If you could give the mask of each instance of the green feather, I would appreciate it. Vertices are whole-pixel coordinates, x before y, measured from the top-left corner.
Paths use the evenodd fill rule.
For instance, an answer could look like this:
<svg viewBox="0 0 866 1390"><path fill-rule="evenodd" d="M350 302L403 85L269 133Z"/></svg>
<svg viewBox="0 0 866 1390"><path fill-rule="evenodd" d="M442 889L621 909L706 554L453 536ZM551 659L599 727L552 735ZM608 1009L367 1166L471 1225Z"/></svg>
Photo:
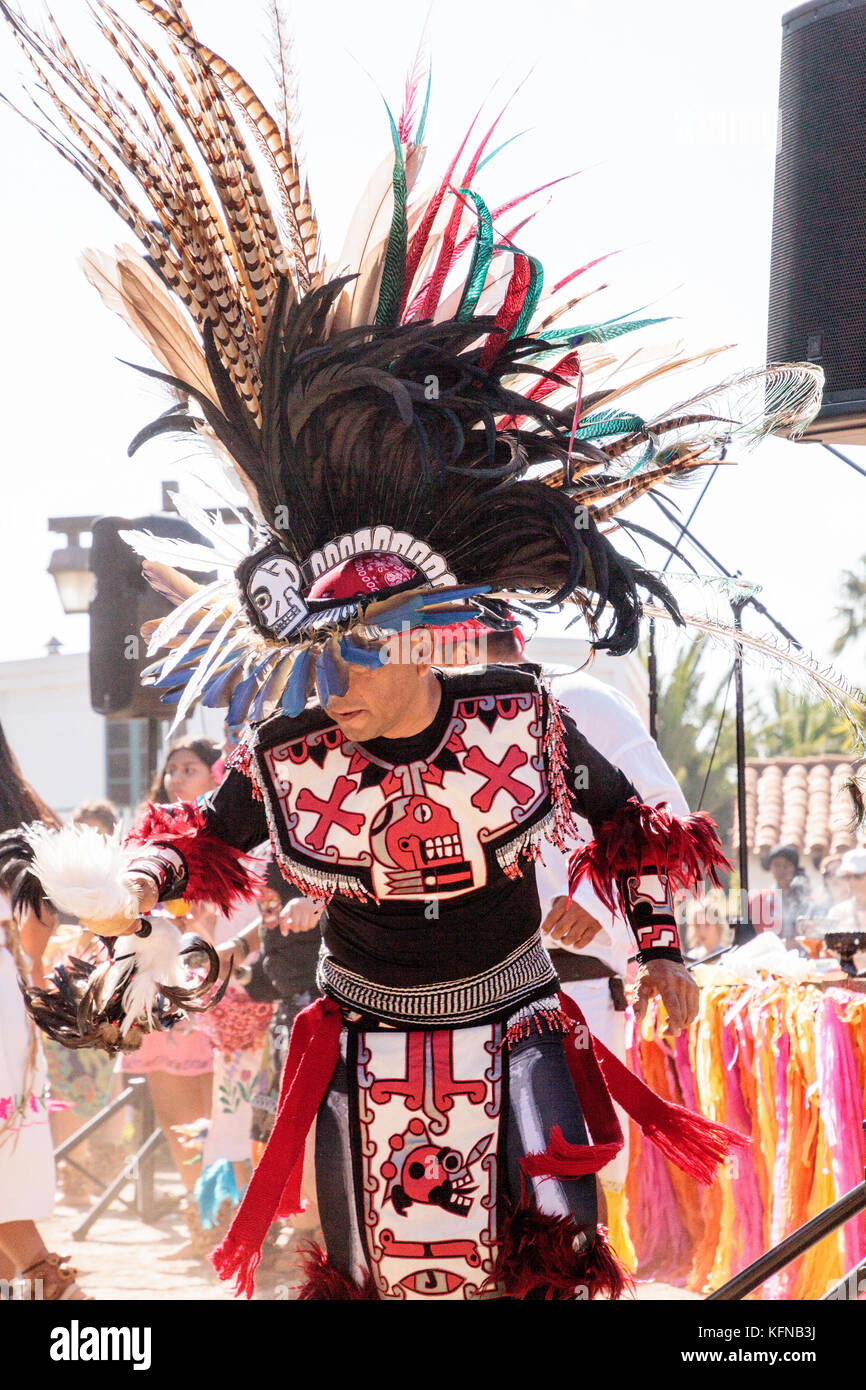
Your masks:
<svg viewBox="0 0 866 1390"><path fill-rule="evenodd" d="M426 127L431 90L432 76L432 62L428 68L428 73L427 84L424 103L414 139L414 145L422 145Z"/></svg>
<svg viewBox="0 0 866 1390"><path fill-rule="evenodd" d="M406 211L407 193L406 174L398 132L391 112L386 103L386 109L390 123L395 153L393 180L394 208L384 263L375 319L376 325L394 327L398 324L405 275L408 228Z"/></svg>
<svg viewBox="0 0 866 1390"><path fill-rule="evenodd" d="M476 176L480 173L483 167L511 143L528 132L524 130L513 135L499 145L492 151L484 157L478 165L476 171Z"/></svg>
<svg viewBox="0 0 866 1390"><path fill-rule="evenodd" d="M545 342L553 344L572 341L578 338L583 342L592 343L606 342L633 331L657 324L669 321L672 316L635 320L627 322L614 322L598 325L586 325L550 330L543 330L541 336Z"/></svg>
<svg viewBox="0 0 866 1390"><path fill-rule="evenodd" d="M614 411L602 411L586 417L575 430L574 437L587 440L631 433L644 427L645 420L633 414L625 414Z"/></svg>
<svg viewBox="0 0 866 1390"><path fill-rule="evenodd" d="M470 199L474 202L478 219L478 223L471 263L460 302L455 315L455 321L467 321L472 318L477 303L483 289L493 250L493 231L491 214L484 200L471 189L464 188L458 190L461 195Z"/></svg>

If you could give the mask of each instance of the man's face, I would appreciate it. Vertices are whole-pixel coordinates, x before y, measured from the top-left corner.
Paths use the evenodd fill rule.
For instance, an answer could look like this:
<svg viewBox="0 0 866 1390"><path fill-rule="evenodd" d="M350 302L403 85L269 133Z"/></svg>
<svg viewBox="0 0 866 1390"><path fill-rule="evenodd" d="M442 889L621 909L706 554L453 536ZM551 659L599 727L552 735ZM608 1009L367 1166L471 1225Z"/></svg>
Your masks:
<svg viewBox="0 0 866 1390"><path fill-rule="evenodd" d="M778 887L783 890L790 887L796 872L796 867L787 856L778 855L770 861L770 871Z"/></svg>
<svg viewBox="0 0 866 1390"><path fill-rule="evenodd" d="M411 658L417 651L415 643L408 644L395 637L385 644L390 658L387 664L373 670L349 662L349 685L345 695L330 698L326 711L349 740L361 742L379 737L404 737L420 731L430 723L430 682L435 680L428 665Z"/></svg>
<svg viewBox="0 0 866 1390"><path fill-rule="evenodd" d="M866 874L852 874L846 876L846 880L850 887L851 896L858 907L866 907Z"/></svg>

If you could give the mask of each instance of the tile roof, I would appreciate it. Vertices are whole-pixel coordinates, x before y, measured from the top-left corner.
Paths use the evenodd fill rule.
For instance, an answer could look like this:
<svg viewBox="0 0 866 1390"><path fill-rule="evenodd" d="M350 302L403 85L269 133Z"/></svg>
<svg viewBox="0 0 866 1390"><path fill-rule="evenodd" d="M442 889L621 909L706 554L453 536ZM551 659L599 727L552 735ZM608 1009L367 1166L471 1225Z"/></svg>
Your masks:
<svg viewBox="0 0 866 1390"><path fill-rule="evenodd" d="M777 843L790 844L816 865L828 854L837 854L864 842L864 834L854 828L854 803L847 785L854 773L851 757L830 754L811 757L778 757L767 759L746 759L746 782L747 837L749 849L762 857ZM738 838L735 818L735 843Z"/></svg>

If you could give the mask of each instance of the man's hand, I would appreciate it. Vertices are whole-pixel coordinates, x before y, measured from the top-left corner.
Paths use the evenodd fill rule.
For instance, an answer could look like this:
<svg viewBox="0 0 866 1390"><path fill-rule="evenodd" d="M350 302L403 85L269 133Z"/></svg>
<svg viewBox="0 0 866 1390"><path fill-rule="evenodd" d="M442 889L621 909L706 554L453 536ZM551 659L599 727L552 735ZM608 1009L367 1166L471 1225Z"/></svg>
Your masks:
<svg viewBox="0 0 866 1390"><path fill-rule="evenodd" d="M282 935L303 932L310 930L317 924L325 905L305 897L301 897L290 901L283 909L280 915L280 930Z"/></svg>
<svg viewBox="0 0 866 1390"><path fill-rule="evenodd" d="M633 1000L635 1019L639 1022L644 1016L651 998L657 995L664 1005L668 1016L670 1032L675 1035L687 1027L698 1014L699 1002L699 990L690 973L683 964L665 959L656 959L641 965L636 976Z"/></svg>
<svg viewBox="0 0 866 1390"><path fill-rule="evenodd" d="M542 935L550 935L558 944L576 949L586 946L602 929L602 924L580 905L562 895L554 899L541 927Z"/></svg>
<svg viewBox="0 0 866 1390"><path fill-rule="evenodd" d="M156 886L151 878L145 875L130 874L125 880L131 895L137 902L136 914L131 917L117 916L107 919L81 919L81 925L95 934L103 936L118 936L136 933L139 927L139 917L148 913L157 906L158 894Z"/></svg>

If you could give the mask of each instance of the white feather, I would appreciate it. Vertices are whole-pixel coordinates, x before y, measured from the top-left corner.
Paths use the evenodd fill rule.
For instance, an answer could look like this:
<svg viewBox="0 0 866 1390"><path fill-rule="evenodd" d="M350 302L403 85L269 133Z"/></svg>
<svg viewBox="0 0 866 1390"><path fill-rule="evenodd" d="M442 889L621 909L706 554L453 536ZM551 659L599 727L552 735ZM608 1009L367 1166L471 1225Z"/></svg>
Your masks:
<svg viewBox="0 0 866 1390"><path fill-rule="evenodd" d="M235 611L239 611L240 606L237 594L237 586L232 579L221 579L200 588L197 592L181 602L174 610L167 615L153 632L148 643L147 654L153 655L169 642L184 626L187 619L206 607L214 616L221 608L232 606Z"/></svg>
<svg viewBox="0 0 866 1390"><path fill-rule="evenodd" d="M176 568L193 572L209 572L232 567L233 561L219 558L213 550L190 541L154 536L148 532L118 531L119 535L136 553L149 560L170 565Z"/></svg>
<svg viewBox="0 0 866 1390"><path fill-rule="evenodd" d="M123 1037L143 1015L151 1024L156 998L163 985L176 986L185 983L180 946L183 935L170 919L156 916L150 919L151 933L145 937L135 935L118 938L115 945L114 964L106 974L103 993L106 998L131 975L124 991L122 1000L124 1015L121 1031Z"/></svg>
<svg viewBox="0 0 866 1390"><path fill-rule="evenodd" d="M195 673L184 689L170 730L171 734L188 712L205 684L212 659L216 653L220 653L233 625L237 622L239 616L235 613L230 615L219 629L197 667Z"/></svg>
<svg viewBox="0 0 866 1390"><path fill-rule="evenodd" d="M175 491L172 495L172 502L179 515L191 525L195 527L203 538L211 542L214 554L218 562L235 566L249 553L246 544L239 543L236 529L218 519L212 518L196 500L187 494ZM247 531L243 531L244 541Z"/></svg>
<svg viewBox="0 0 866 1390"><path fill-rule="evenodd" d="M132 851L121 844L119 833L107 838L93 826L76 826L53 830L37 824L24 833L34 852L33 869L46 894L59 909L85 920L98 921L118 917L134 919L137 914L136 899L125 882Z"/></svg>

